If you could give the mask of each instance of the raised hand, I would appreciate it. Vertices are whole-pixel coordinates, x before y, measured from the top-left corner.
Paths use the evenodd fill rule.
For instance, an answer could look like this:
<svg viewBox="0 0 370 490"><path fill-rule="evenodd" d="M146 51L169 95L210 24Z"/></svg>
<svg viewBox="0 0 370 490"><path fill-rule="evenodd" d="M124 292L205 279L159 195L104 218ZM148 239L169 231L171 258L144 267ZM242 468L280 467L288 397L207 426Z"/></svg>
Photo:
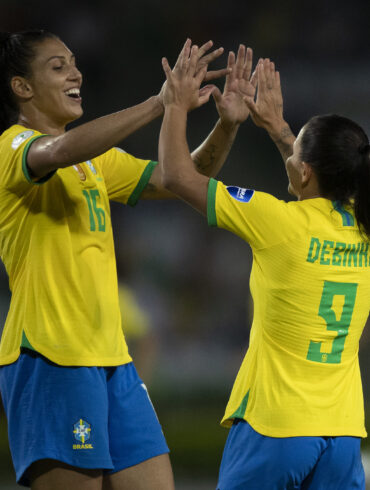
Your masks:
<svg viewBox="0 0 370 490"><path fill-rule="evenodd" d="M250 111L252 120L257 126L262 127L269 132L278 132L280 128L286 124L283 118L283 99L281 90L280 77L279 72L275 70L275 64L268 59L265 59L256 67L258 83L257 97L255 102L253 96L245 95L244 100Z"/></svg>
<svg viewBox="0 0 370 490"><path fill-rule="evenodd" d="M195 45L191 46L191 40L187 39L181 52L172 71L166 58L162 58L162 64L166 77L166 82L163 89L163 102L165 106L170 105L174 105L187 111L200 106L207 102L215 86L209 86L203 87L200 91L200 86L206 76L207 66L205 63L200 69L198 65L199 59L199 48Z"/></svg>
<svg viewBox="0 0 370 490"><path fill-rule="evenodd" d="M256 90L257 79L256 72L251 75L252 70L253 52L251 48L246 48L242 43L239 47L236 59L233 52L229 52L227 68L231 71L226 77L223 94L217 87L212 92L221 121L222 125L226 125L230 126L237 125L245 121L249 114L249 109L244 101L244 97L249 97L254 98Z"/></svg>
<svg viewBox="0 0 370 490"><path fill-rule="evenodd" d="M205 82L222 77L230 73L230 67L228 66L223 69L211 71L208 71L208 65L222 55L224 50L222 47L215 50L207 54L206 53L210 50L213 45L213 41L208 41L199 48L197 52L196 71L197 74L205 69L203 80ZM174 66L175 71L178 67L186 50L189 56L191 45L191 40L187 39ZM167 82L165 82L159 94L159 101L164 104L163 98L166 85ZM202 87L202 93L207 93L208 91L207 87Z"/></svg>
<svg viewBox="0 0 370 490"><path fill-rule="evenodd" d="M288 124L283 117L283 99L281 90L280 77L279 72L275 70L275 64L268 59L265 59L256 67L258 83L257 97L255 102L253 97L245 96L244 100L250 111L252 119L256 125L266 129L279 150L285 163L287 159L293 152L293 144L296 139Z"/></svg>

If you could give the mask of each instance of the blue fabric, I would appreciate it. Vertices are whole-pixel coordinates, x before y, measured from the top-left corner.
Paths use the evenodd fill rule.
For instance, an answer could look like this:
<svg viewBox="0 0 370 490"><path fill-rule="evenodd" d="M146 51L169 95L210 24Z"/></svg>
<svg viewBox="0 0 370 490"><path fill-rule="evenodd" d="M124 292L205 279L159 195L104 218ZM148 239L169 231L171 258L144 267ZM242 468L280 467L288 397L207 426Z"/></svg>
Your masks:
<svg viewBox="0 0 370 490"><path fill-rule="evenodd" d="M275 438L264 436L254 431L248 423L240 419L236 419L231 429L225 447L219 474L218 490L259 490L263 489L274 490L350 490L354 489L365 490L365 476L361 460L360 447L361 438L352 437L305 437Z"/></svg>
<svg viewBox="0 0 370 490"><path fill-rule="evenodd" d="M133 363L115 367L65 367L56 365L37 353L25 349L15 363L0 367L0 389L7 418L10 448L16 473L17 482L25 486L30 486L27 470L32 463L43 458L54 459L81 468L102 469L112 473L139 463L155 456L169 452L163 433L145 386L138 376Z"/></svg>

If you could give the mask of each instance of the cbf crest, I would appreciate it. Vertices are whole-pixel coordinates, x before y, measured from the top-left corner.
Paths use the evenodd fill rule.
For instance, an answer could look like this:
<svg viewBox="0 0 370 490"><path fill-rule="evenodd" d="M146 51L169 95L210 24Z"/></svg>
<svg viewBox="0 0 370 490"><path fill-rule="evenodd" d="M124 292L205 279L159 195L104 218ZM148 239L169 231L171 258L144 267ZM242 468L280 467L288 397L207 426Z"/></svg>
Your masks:
<svg viewBox="0 0 370 490"><path fill-rule="evenodd" d="M91 427L89 423L81 419L75 424L74 425L74 429L73 431L75 439L83 444L85 444L86 441L90 439Z"/></svg>

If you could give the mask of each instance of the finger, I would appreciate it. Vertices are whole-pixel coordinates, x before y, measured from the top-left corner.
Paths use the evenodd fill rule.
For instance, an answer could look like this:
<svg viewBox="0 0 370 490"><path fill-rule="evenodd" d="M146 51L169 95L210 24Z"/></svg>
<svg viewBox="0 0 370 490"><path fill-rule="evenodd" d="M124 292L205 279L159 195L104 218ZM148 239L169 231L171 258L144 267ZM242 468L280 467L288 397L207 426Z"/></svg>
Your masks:
<svg viewBox="0 0 370 490"><path fill-rule="evenodd" d="M199 58L203 57L206 52L213 46L213 42L214 41L210 40L208 42L202 45L199 49L198 54Z"/></svg>
<svg viewBox="0 0 370 490"><path fill-rule="evenodd" d="M199 49L197 45L193 45L190 55L189 59L188 72L191 77L193 77L196 71L197 61L198 63L198 53ZM204 72L201 80L205 79L204 78L205 72ZM197 73L203 72L203 68ZM205 65L204 69L206 70L207 68Z"/></svg>
<svg viewBox="0 0 370 490"><path fill-rule="evenodd" d="M228 57L228 61L227 68L232 71L226 76L225 89L227 91L231 83L235 80L236 76L235 61L235 53L232 51L230 51Z"/></svg>
<svg viewBox="0 0 370 490"><path fill-rule="evenodd" d="M274 62L270 62L270 78L272 86L273 87L275 87L275 64Z"/></svg>
<svg viewBox="0 0 370 490"><path fill-rule="evenodd" d="M220 90L215 86L212 92L212 95L214 99L216 104L220 103L222 100L222 94Z"/></svg>
<svg viewBox="0 0 370 490"><path fill-rule="evenodd" d="M225 49L221 47L204 56L199 56L199 51L198 54L199 62L203 64L208 64L212 62L223 54L224 50Z"/></svg>
<svg viewBox="0 0 370 490"><path fill-rule="evenodd" d="M257 69L258 79L258 85L259 89L258 91L258 95L261 94L261 95L265 93L266 89L266 78L264 70L264 63L262 62L258 65Z"/></svg>
<svg viewBox="0 0 370 490"><path fill-rule="evenodd" d="M189 63L189 59L191 51L191 41L189 38L188 42L185 43L183 52L182 57L180 63L180 68L185 71L186 71Z"/></svg>
<svg viewBox="0 0 370 490"><path fill-rule="evenodd" d="M266 59L265 61L264 59L264 64L263 64L266 81L266 85L267 89L271 90L273 88L272 85L271 77L270 64L270 59Z"/></svg>
<svg viewBox="0 0 370 490"><path fill-rule="evenodd" d="M280 89L281 85L280 76L280 74L277 70L275 73L275 79L276 87Z"/></svg>
<svg viewBox="0 0 370 490"><path fill-rule="evenodd" d="M172 74L172 72L168 62L167 58L163 57L162 60L162 66L165 73L166 77L167 80L171 80Z"/></svg>
<svg viewBox="0 0 370 490"><path fill-rule="evenodd" d="M182 64L183 59L185 50L187 46L191 45L191 41L188 37L185 42L181 51L180 52L174 67L174 70L179 68Z"/></svg>
<svg viewBox="0 0 370 490"><path fill-rule="evenodd" d="M257 87L258 77L257 71L257 67L256 67L250 79L250 81L251 85L255 88Z"/></svg>
<svg viewBox="0 0 370 490"><path fill-rule="evenodd" d="M194 78L198 85L200 86L200 85L204 80L207 71L207 67L203 67L202 69L198 71ZM189 74L192 74L193 77L193 73L192 71L191 73L189 69Z"/></svg>
<svg viewBox="0 0 370 490"><path fill-rule="evenodd" d="M202 93L206 93L209 90L213 90L217 88L215 85L211 84L208 84L206 85L201 88L200 87L199 94L202 95L204 94Z"/></svg>
<svg viewBox="0 0 370 490"><path fill-rule="evenodd" d="M250 78L251 73L252 69L253 57L253 51L252 49L248 47L246 52L246 56L243 73L242 77L246 80L248 81Z"/></svg>
<svg viewBox="0 0 370 490"><path fill-rule="evenodd" d="M236 60L236 79L241 79L243 75L245 58L245 46L242 44L240 44Z"/></svg>
<svg viewBox="0 0 370 490"><path fill-rule="evenodd" d="M250 97L246 96L247 97L243 97L243 100L247 106L251 113L255 113L257 112L257 108L256 104L253 99L254 98Z"/></svg>
<svg viewBox="0 0 370 490"><path fill-rule="evenodd" d="M217 70L211 71L207 71L207 72L205 76L204 81L208 81L226 76L232 71L228 68L226 68L224 69Z"/></svg>
<svg viewBox="0 0 370 490"><path fill-rule="evenodd" d="M205 93L206 94L200 95L199 96L198 103L198 107L202 105L203 105L209 101L210 96L212 92L212 90L210 90Z"/></svg>

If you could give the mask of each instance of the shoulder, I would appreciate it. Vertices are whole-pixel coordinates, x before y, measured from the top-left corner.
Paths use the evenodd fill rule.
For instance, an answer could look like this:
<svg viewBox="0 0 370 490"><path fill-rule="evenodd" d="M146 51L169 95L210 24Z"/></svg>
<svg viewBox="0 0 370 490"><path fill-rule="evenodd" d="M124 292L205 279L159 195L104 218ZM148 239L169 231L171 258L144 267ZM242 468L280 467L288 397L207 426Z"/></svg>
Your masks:
<svg viewBox="0 0 370 490"><path fill-rule="evenodd" d="M22 146L25 143L32 140L34 137L42 135L41 133L33 129L27 128L23 126L19 125L13 125L5 131L0 135L0 143L2 150L16 150Z"/></svg>

